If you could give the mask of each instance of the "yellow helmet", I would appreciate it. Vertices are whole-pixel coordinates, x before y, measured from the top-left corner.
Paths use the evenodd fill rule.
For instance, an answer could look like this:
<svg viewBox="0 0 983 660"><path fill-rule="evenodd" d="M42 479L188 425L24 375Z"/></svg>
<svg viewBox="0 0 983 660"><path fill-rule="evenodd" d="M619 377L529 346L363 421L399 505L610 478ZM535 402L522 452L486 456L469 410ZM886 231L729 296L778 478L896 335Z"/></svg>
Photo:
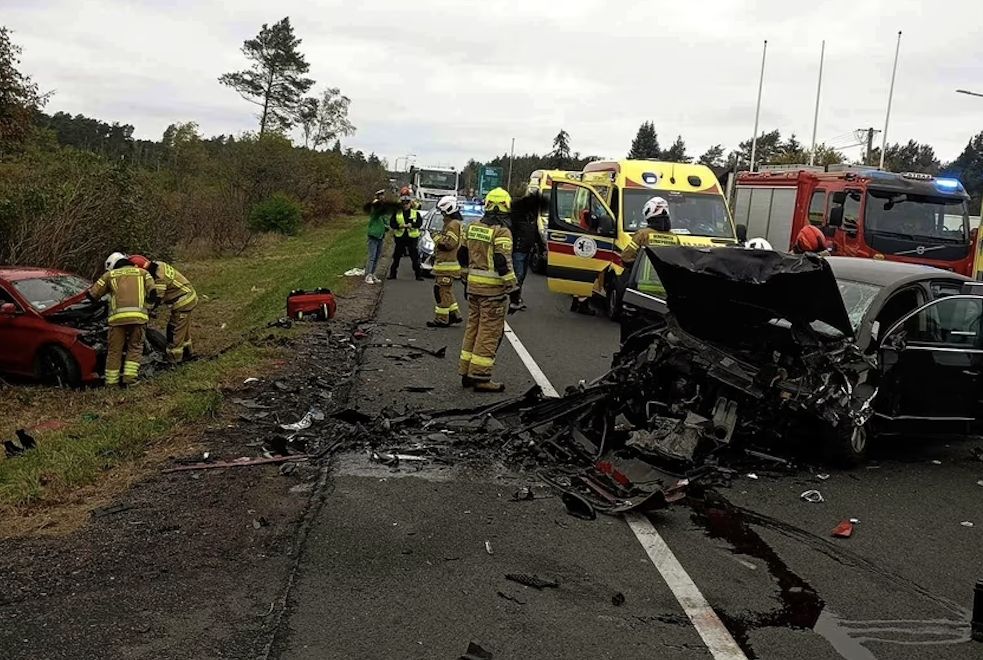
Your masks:
<svg viewBox="0 0 983 660"><path fill-rule="evenodd" d="M500 187L490 191L486 196L484 206L485 212L492 212L509 213L511 208L511 196L507 191Z"/></svg>

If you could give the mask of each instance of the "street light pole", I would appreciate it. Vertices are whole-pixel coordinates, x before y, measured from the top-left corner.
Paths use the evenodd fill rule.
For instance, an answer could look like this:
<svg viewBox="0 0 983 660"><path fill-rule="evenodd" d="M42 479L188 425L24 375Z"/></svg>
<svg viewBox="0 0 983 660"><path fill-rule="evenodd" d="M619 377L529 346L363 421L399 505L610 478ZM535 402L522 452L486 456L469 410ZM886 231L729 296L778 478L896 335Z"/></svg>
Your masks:
<svg viewBox="0 0 983 660"><path fill-rule="evenodd" d="M955 91L958 93L979 97L983 97L983 93L982 93L975 92L967 90L959 89Z"/></svg>
<svg viewBox="0 0 983 660"><path fill-rule="evenodd" d="M817 87L816 100L814 115L814 122L812 136L812 140L810 152L810 165L814 165L815 161L816 144L816 140L820 99L822 80L824 59L825 47L825 39L822 43Z"/></svg>
<svg viewBox="0 0 983 660"><path fill-rule="evenodd" d="M750 171L754 171L759 119L765 66L765 62L767 49L767 40L764 41L760 74L754 125L750 158Z"/></svg>
<svg viewBox="0 0 983 660"><path fill-rule="evenodd" d="M885 126L882 137L882 145L880 157L879 169L883 170L885 161L888 132L888 128L891 110L898 60L902 32L899 30L890 86L886 117L885 122Z"/></svg>

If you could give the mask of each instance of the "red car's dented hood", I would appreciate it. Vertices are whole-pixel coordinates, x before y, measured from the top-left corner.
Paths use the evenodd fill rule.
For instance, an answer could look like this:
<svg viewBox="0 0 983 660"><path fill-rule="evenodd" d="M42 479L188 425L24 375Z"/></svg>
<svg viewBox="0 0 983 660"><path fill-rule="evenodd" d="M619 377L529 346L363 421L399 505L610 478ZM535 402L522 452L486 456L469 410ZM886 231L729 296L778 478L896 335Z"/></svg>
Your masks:
<svg viewBox="0 0 983 660"><path fill-rule="evenodd" d="M54 313L56 313L81 302L86 300L86 292L82 292L59 302L59 303L39 312L43 316L48 316Z"/></svg>

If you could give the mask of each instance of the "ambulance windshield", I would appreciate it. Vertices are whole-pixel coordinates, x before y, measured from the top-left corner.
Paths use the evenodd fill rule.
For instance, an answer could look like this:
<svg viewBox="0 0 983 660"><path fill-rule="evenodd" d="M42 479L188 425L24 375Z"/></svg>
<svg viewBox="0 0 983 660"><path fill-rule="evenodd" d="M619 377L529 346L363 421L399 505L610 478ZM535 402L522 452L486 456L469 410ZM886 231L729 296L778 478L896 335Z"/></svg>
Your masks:
<svg viewBox="0 0 983 660"><path fill-rule="evenodd" d="M668 200L672 232L676 233L715 238L734 238L735 234L722 197L715 194L691 193L651 190L624 190L624 228L626 232L633 233L646 225L642 212L645 203L655 195Z"/></svg>

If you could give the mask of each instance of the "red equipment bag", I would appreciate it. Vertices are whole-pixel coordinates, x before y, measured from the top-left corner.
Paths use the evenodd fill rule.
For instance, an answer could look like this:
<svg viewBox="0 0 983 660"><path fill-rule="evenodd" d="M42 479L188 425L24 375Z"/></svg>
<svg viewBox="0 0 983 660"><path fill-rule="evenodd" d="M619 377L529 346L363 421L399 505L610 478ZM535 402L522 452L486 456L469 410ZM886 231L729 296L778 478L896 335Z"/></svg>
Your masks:
<svg viewBox="0 0 983 660"><path fill-rule="evenodd" d="M290 318L300 320L305 319L327 321L334 317L336 312L336 306L335 297L329 289L319 288L312 291L296 290L289 292L287 299L287 314Z"/></svg>

